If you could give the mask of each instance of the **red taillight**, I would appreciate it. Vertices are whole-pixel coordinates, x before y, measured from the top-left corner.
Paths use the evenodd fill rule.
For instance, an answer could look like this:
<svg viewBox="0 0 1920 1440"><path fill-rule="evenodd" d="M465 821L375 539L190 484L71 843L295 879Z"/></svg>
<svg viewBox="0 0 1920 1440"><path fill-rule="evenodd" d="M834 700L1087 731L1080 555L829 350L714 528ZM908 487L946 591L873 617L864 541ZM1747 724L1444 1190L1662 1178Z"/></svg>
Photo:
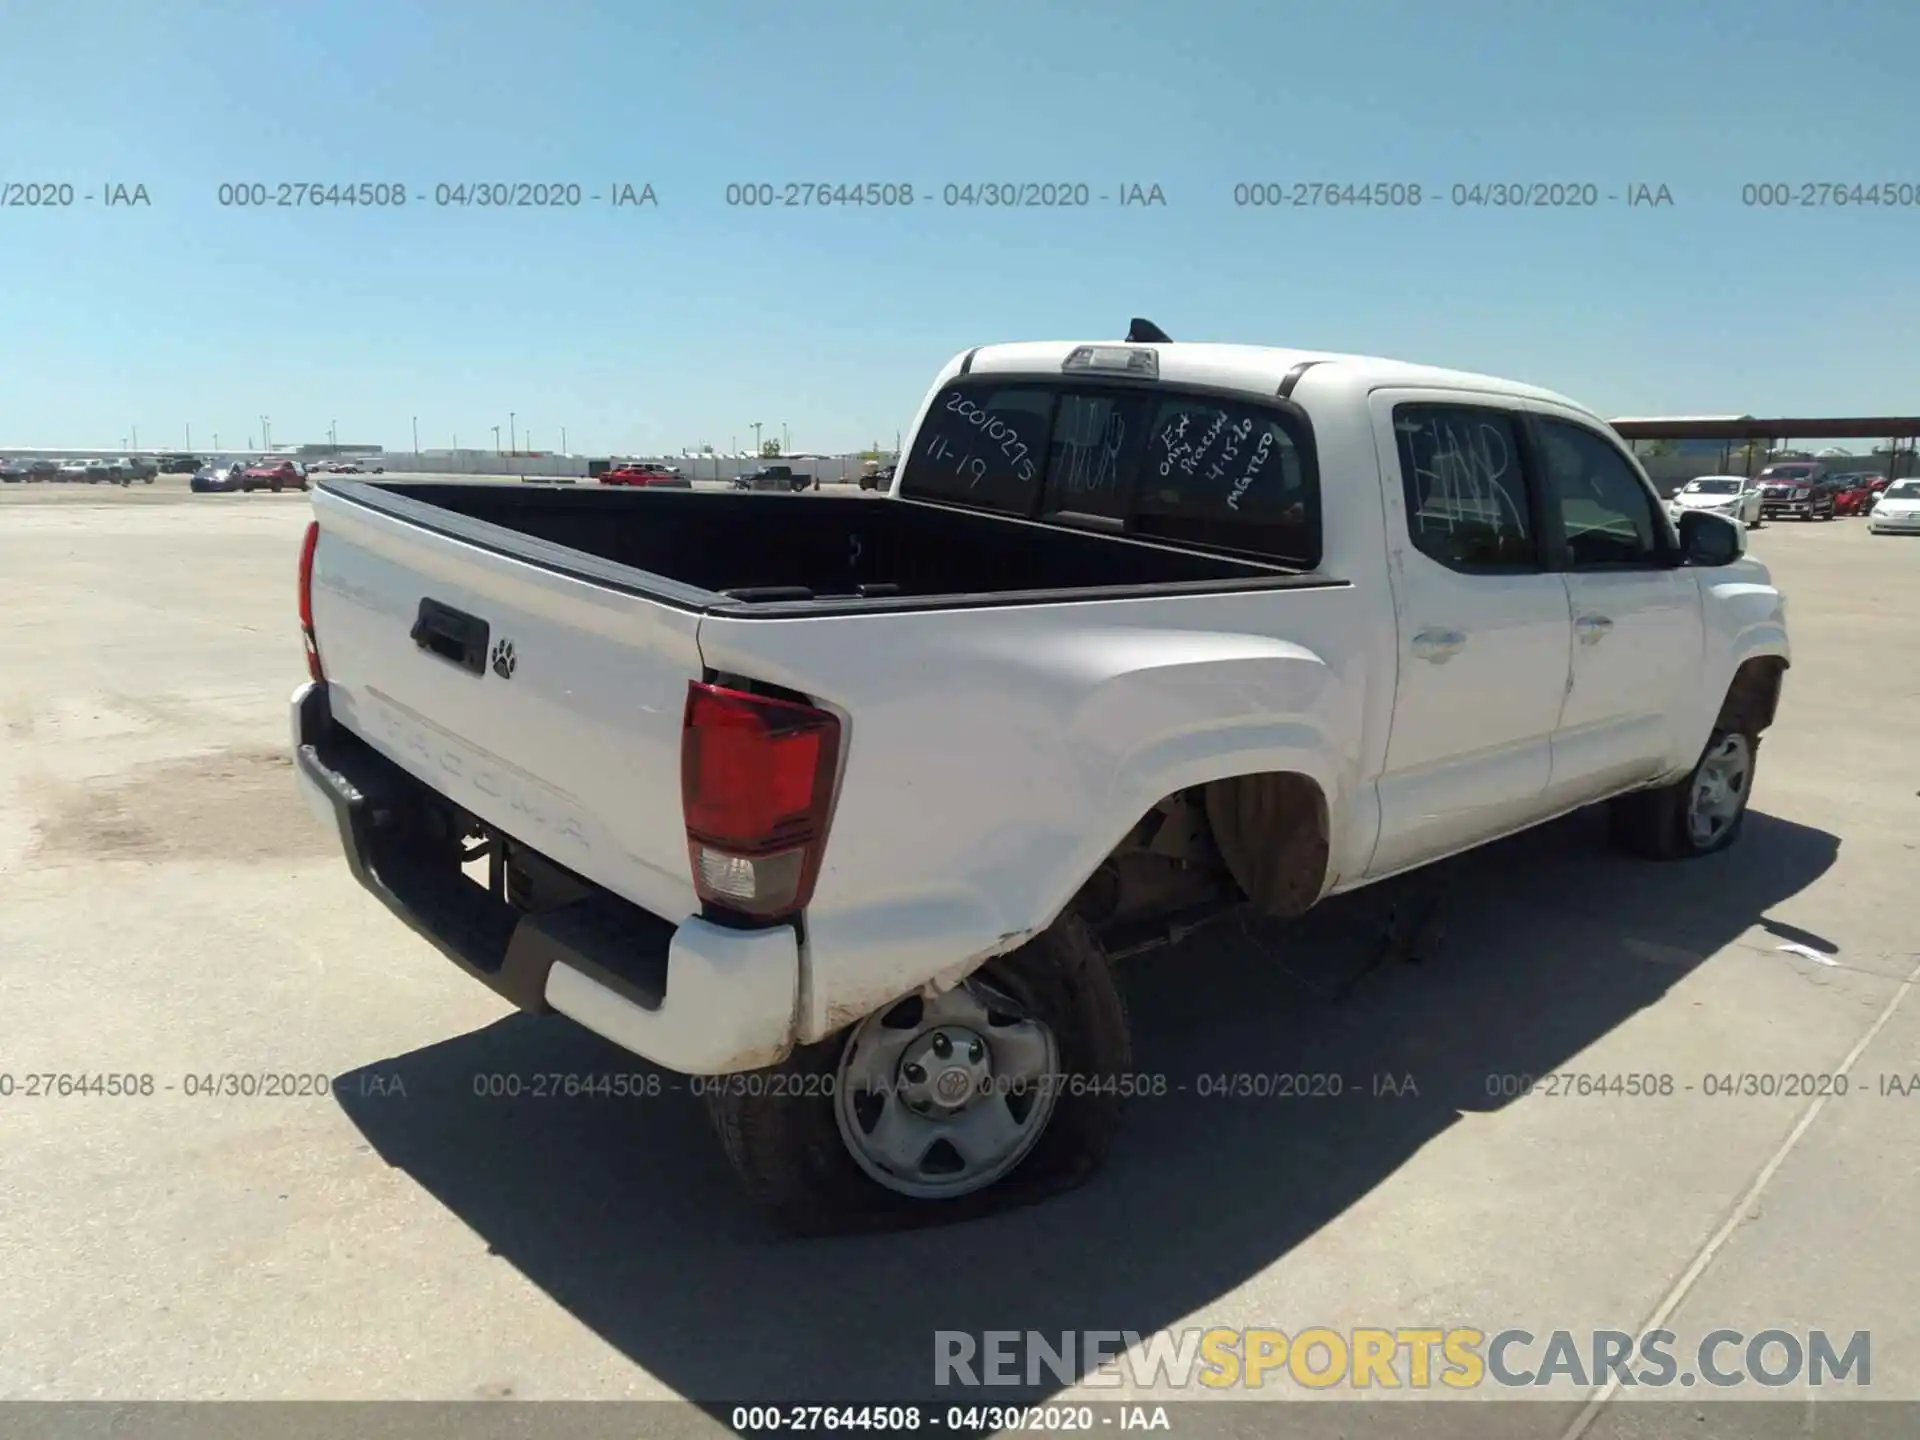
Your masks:
<svg viewBox="0 0 1920 1440"><path fill-rule="evenodd" d="M803 909L810 900L825 844L840 742L838 718L818 708L692 681L685 710L682 750L683 809L695 889L704 902L760 918L783 917Z"/></svg>
<svg viewBox="0 0 1920 1440"><path fill-rule="evenodd" d="M314 631L311 594L313 562L319 534L318 521L309 522L302 542L298 568L298 611L310 678L317 683L325 680Z"/></svg>

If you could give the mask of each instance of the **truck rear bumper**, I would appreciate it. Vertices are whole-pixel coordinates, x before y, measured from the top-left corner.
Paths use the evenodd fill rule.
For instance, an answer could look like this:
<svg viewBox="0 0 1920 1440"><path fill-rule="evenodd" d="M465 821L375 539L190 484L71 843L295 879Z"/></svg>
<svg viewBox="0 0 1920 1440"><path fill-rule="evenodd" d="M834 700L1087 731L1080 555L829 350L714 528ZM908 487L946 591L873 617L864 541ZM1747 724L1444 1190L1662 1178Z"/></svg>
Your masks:
<svg viewBox="0 0 1920 1440"><path fill-rule="evenodd" d="M336 830L353 876L394 914L463 970L526 1012L564 1014L623 1048L679 1073L713 1075L762 1068L784 1058L793 1044L800 969L797 931L791 926L739 931L692 916L675 925L603 890L550 910L523 912L464 876L445 848L415 843L420 796L431 792L351 733L334 725L325 684L309 683L294 691L291 718L297 782L304 801L320 822Z"/></svg>

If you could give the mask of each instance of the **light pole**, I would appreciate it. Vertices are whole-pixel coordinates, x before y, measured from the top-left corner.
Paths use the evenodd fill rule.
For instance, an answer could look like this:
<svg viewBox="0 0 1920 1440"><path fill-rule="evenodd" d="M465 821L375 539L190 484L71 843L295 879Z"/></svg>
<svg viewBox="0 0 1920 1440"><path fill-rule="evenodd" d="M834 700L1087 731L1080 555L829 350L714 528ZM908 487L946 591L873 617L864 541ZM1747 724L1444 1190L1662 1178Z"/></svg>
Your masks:
<svg viewBox="0 0 1920 1440"><path fill-rule="evenodd" d="M496 456L500 456L499 437L498 432L500 427L496 426L490 427L495 441L496 451Z"/></svg>
<svg viewBox="0 0 1920 1440"><path fill-rule="evenodd" d="M786 422L782 422L782 430L783 434L782 447L782 455L791 454L790 440L790 436Z"/></svg>
<svg viewBox="0 0 1920 1440"><path fill-rule="evenodd" d="M191 426L189 421L185 426L186 432L186 441L185 448L187 452L191 453L192 449L191 434Z"/></svg>
<svg viewBox="0 0 1920 1440"><path fill-rule="evenodd" d="M412 417L413 451L416 455L419 453L418 432L418 421L417 415Z"/></svg>
<svg viewBox="0 0 1920 1440"><path fill-rule="evenodd" d="M337 455L337 419L330 420L329 427L329 449Z"/></svg>
<svg viewBox="0 0 1920 1440"><path fill-rule="evenodd" d="M755 435L754 450L757 458L761 451L761 438L762 422L752 422L752 424Z"/></svg>
<svg viewBox="0 0 1920 1440"><path fill-rule="evenodd" d="M562 426L562 442L561 451L563 455L570 453L568 449L566 427Z"/></svg>
<svg viewBox="0 0 1920 1440"><path fill-rule="evenodd" d="M510 436L509 453L518 454L517 437L517 418L514 412L510 411Z"/></svg>
<svg viewBox="0 0 1920 1440"><path fill-rule="evenodd" d="M132 439L132 448L137 451L139 449L137 429L137 424L130 427Z"/></svg>

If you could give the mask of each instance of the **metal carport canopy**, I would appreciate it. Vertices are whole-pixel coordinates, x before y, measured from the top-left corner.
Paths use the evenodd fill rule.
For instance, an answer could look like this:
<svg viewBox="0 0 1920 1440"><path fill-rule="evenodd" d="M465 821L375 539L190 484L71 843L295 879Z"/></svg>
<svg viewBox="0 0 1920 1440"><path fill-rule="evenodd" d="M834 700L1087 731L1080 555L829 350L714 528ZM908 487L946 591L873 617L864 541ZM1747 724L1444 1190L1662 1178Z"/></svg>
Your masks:
<svg viewBox="0 0 1920 1440"><path fill-rule="evenodd" d="M1870 438L1905 439L1920 438L1920 417L1803 417L1769 418L1715 416L1691 417L1617 418L1608 423L1625 440L1693 439L1740 440L1755 439L1847 439Z"/></svg>

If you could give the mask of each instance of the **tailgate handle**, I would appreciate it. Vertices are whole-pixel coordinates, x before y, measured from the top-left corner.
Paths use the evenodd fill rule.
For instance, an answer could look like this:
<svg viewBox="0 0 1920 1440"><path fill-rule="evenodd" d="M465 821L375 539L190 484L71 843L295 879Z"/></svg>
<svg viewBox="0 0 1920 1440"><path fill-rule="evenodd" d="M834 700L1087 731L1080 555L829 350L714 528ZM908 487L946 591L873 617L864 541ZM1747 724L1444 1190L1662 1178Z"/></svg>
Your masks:
<svg viewBox="0 0 1920 1440"><path fill-rule="evenodd" d="M416 645L475 674L484 674L488 647L489 627L486 621L429 598L422 598L411 635Z"/></svg>

